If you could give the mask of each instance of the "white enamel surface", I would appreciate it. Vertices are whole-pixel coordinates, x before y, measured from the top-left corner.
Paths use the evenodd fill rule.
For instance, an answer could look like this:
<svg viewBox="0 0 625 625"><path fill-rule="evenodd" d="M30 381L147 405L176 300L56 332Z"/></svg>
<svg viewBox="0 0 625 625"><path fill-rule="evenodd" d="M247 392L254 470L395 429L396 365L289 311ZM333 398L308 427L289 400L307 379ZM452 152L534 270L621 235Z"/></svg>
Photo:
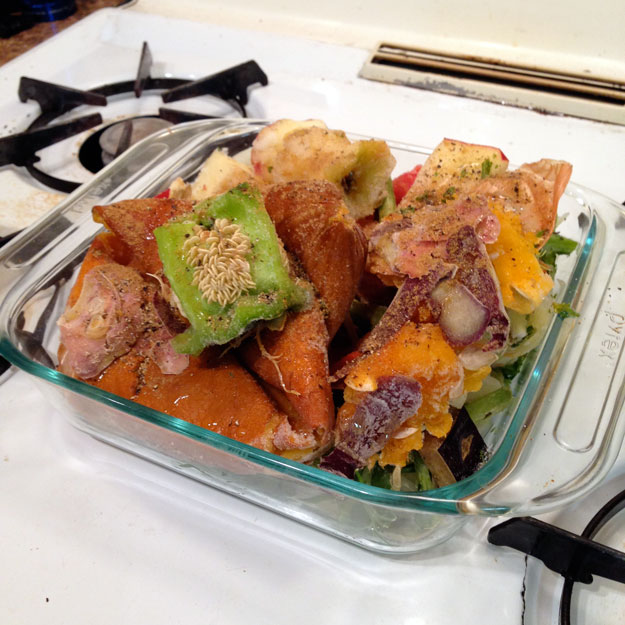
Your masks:
<svg viewBox="0 0 625 625"><path fill-rule="evenodd" d="M254 57L269 76L269 86L252 90L248 110L249 117L274 118L323 118L329 126L414 144L434 146L445 136L467 141L500 146L513 162L531 161L545 156L570 160L574 165L574 181L621 201L625 198L625 184L620 165L625 158L625 127L568 117L546 116L537 112L366 80L356 77L368 55L368 50L283 35L268 36L264 30L242 30L208 23L183 21L135 12L144 5L140 3L126 11L103 10L1 68L0 75L0 101L1 135L25 129L39 107L35 102L20 103L15 96L21 75L86 89L111 82L132 79L138 64L141 40L148 40L154 59L152 75L199 78ZM29 223L23 207L35 205L31 193L50 193L38 185L27 186L14 178L4 185L6 192L0 200L0 236L16 223L15 213ZM89 131L42 152L42 168L82 183L90 174L72 158ZM159 97L143 102L128 98L111 102L99 111L110 122L126 114L147 112L150 106L158 107ZM171 107L214 111L214 101L206 99L199 102L174 103ZM0 183L4 183L8 168L0 170ZM69 116L85 113L80 107ZM55 202L49 196L47 206Z"/></svg>
<svg viewBox="0 0 625 625"><path fill-rule="evenodd" d="M625 80L625 58L621 27L625 19L625 5L619 0L605 0L596 4L582 0L563 0L514 2L510 0L483 0L479 3L454 0L436 3L411 0L389 0L385 2L355 0L306 2L302 0L263 0L261 10L257 0L236 0L226 3L213 0L178 0L174 5L168 0L141 0L132 8L137 11L177 16L207 22L253 28L269 32L287 32L319 40L369 48L382 41L437 51L504 60L511 63L568 71L573 73Z"/></svg>
<svg viewBox="0 0 625 625"><path fill-rule="evenodd" d="M486 532L492 521L471 518L460 533L442 546L408 558L391 558L370 554L94 441L70 427L46 405L26 374L16 373L0 386L0 544L4 576L0 588L0 623L131 623L274 624L361 623L422 625L522 623L525 562L520 554L486 545ZM514 163L548 156L573 162L575 181L621 201L625 199L625 128L576 119L545 116L534 112L357 79L357 73L367 56L370 35L363 26L378 14L361 14L351 42L333 22L327 21L326 43L319 43L320 19L313 20L308 33L296 19L288 29L275 15L295 5L274 2L272 11L254 19L244 1L216 10L212 2L141 0L130 9L102 11L0 69L0 135L23 129L38 106L16 100L17 81L22 74L84 88L133 77L142 40L148 40L154 57L153 74L197 78L254 57L270 77L270 86L252 92L248 113L254 117L322 118L332 127L432 147L444 136L501 147ZM49 193L25 181L21 171L0 170L5 198L0 198L0 212L31 205L35 193ZM61 154L49 156L58 170L75 168ZM620 43L606 37L604 58L608 59ZM545 604L539 623L554 623L551 607ZM278 27L297 36L267 35L267 31ZM611 474L616 480L625 470L622 460ZM180 21L164 16L195 18L196 22Z"/></svg>
<svg viewBox="0 0 625 625"><path fill-rule="evenodd" d="M47 408L28 376L19 371L3 384L0 411L0 491L4 512L0 517L0 532L6 579L0 586L0 616L6 623L80 623L88 613L90 624L131 623L171 624L318 623L395 623L472 622L496 625L514 620L520 609L519 585L524 571L523 557L484 545L487 522L473 518L454 539L419 556L393 558L372 554L184 478L94 440L66 424L62 416ZM491 614L484 614L487 596Z"/></svg>

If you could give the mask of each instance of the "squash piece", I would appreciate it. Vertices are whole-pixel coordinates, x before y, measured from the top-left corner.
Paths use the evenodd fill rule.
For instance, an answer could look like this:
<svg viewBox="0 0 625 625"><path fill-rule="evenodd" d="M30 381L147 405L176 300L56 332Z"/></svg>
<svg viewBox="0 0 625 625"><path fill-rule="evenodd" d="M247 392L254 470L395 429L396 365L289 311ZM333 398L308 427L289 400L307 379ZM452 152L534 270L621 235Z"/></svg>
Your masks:
<svg viewBox="0 0 625 625"><path fill-rule="evenodd" d="M446 341L439 326L432 324L417 325L408 321L388 343L359 362L345 379L345 384L351 390L344 395L348 403L353 391L370 392L377 388L377 380L385 376L399 375L408 376L421 384L422 403L416 415L407 419L382 450L379 461L383 464L393 464L402 466L407 462L410 451L422 448L424 430L438 437L446 436L452 425L452 418L449 412L449 400L462 392L463 368L457 355ZM339 412L338 419L345 418L349 410L346 403Z"/></svg>
<svg viewBox="0 0 625 625"><path fill-rule="evenodd" d="M499 205L493 204L492 209L500 223L501 229L497 241L486 246L501 288L503 302L506 307L522 314L529 314L535 310L553 288L553 281L549 275L542 270L537 257L536 235L532 233L524 233L520 215L510 211L506 211Z"/></svg>

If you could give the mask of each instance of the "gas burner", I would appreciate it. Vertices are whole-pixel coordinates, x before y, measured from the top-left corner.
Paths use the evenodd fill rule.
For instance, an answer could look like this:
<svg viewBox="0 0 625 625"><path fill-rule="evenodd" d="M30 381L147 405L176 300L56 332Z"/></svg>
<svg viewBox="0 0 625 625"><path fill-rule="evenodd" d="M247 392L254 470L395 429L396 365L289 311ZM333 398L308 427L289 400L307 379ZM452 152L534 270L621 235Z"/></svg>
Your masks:
<svg viewBox="0 0 625 625"><path fill-rule="evenodd" d="M82 165L91 172L96 173L135 143L155 132L171 126L172 122L157 116L143 116L131 118L108 125L88 137L80 148L78 157Z"/></svg>
<svg viewBox="0 0 625 625"><path fill-rule="evenodd" d="M86 91L46 82L27 77L21 77L18 94L21 101L34 100L39 103L41 113L24 132L0 138L0 167L10 164L26 168L31 175L41 183L58 191L69 193L79 187L80 183L51 176L34 165L41 160L36 153L48 146L105 123L100 113L81 116L66 122L50 123L80 106L107 106L109 99L134 93L134 98L140 98L144 92L159 92L163 103L169 103L204 96L211 96L227 103L242 117L247 117L245 106L248 102L248 89L257 83L265 87L268 83L267 76L256 62L251 60L194 81L176 78L151 78L152 56L148 44L144 41L136 79L108 84ZM139 140L160 129L182 122L217 117L168 108L160 107L152 114L130 116L110 122L86 139L80 148L78 156L81 163L88 171L95 173Z"/></svg>
<svg viewBox="0 0 625 625"><path fill-rule="evenodd" d="M581 521L586 525L580 535L531 517L514 517L491 527L488 534L488 542L495 545L511 547L533 557L528 561L523 592L525 610L522 623L541 625L545 622L546 605L551 605L553 619L557 616L557 625L569 625L588 621L605 623L614 621L607 615L622 614L623 598L621 584L625 583L625 553L623 549L623 512L625 508L625 494L619 477L614 482L598 489L576 510L566 511L567 524L571 525L571 516L578 517L572 526ZM588 522L588 510L593 509L599 501L601 507ZM553 577L551 571L560 574L564 579L563 583ZM613 493L615 489L619 490L605 503L607 493Z"/></svg>

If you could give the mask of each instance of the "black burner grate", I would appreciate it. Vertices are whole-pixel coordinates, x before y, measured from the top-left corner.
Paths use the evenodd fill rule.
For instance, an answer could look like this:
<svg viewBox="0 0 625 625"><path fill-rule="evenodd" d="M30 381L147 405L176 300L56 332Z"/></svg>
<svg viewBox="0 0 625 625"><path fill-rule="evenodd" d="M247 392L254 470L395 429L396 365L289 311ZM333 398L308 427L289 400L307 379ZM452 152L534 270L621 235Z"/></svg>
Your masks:
<svg viewBox="0 0 625 625"><path fill-rule="evenodd" d="M10 164L26 168L33 177L45 185L58 191L68 193L79 187L80 183L55 177L35 166L40 160L36 153L44 148L104 123L102 116L98 113L83 116L67 122L51 124L59 117L82 105L105 107L110 97L133 92L138 99L145 91L160 91L163 102L167 103L208 95L227 102L243 117L247 117L248 90L255 85L265 86L269 83L266 75L254 59L194 81L176 78L151 78L152 55L148 43L144 41L136 79L108 84L86 91L76 89L27 77L21 77L18 94L21 101L34 100L40 105L41 113L24 132L0 138L0 167ZM162 107L155 116L174 124L186 121L215 117ZM129 146L129 132L121 132L120 144L114 152L115 157Z"/></svg>

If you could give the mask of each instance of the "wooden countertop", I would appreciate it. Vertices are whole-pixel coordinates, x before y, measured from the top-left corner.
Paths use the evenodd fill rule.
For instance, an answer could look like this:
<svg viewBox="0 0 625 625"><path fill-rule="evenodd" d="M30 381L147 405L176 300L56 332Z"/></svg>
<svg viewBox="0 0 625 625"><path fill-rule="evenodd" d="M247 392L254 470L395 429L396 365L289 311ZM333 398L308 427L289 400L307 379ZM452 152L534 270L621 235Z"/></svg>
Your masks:
<svg viewBox="0 0 625 625"><path fill-rule="evenodd" d="M53 22L42 22L7 39L0 39L0 65L4 64L68 27L83 18L100 9L121 6L129 3L124 0L76 0L77 9L75 13L66 19Z"/></svg>

